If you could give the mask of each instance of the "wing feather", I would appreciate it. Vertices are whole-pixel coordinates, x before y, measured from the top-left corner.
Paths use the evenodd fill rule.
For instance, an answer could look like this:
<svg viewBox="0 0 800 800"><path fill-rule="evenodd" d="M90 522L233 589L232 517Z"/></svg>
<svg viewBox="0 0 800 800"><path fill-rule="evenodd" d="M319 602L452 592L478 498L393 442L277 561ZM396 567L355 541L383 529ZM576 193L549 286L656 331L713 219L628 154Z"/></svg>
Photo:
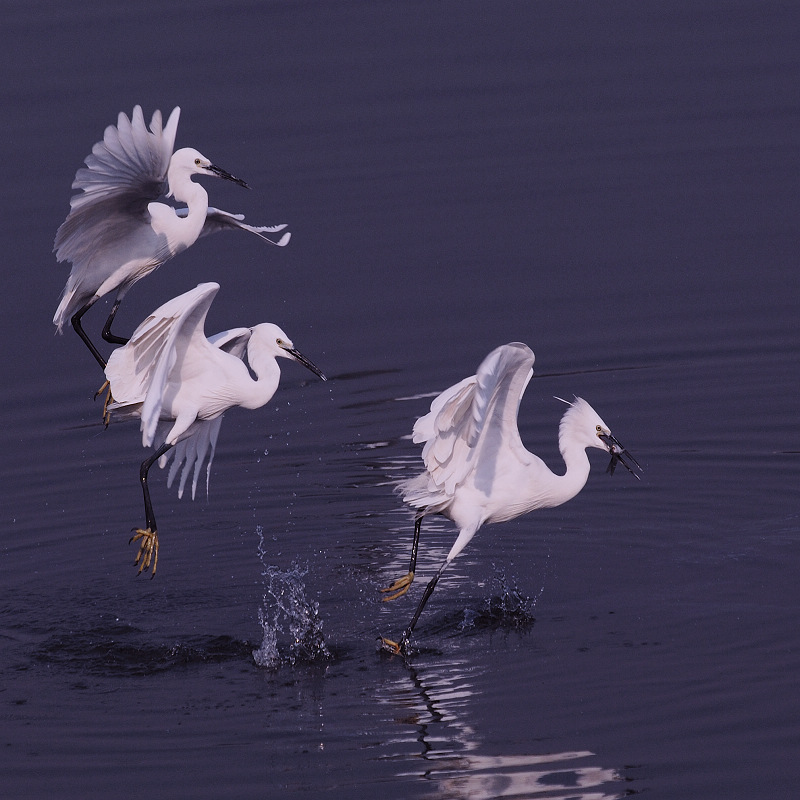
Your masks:
<svg viewBox="0 0 800 800"><path fill-rule="evenodd" d="M179 471L181 475L178 490L178 498L182 498L188 476L193 474L192 485L192 499L195 499L197 485L202 466L207 454L206 471L206 491L208 496L210 477L210 472L214 457L216 444L224 414L209 420L197 420L191 429L191 434L165 453L160 460L159 465L163 468L172 460L167 479L167 488L171 487ZM166 435L169 426L162 424L163 431L160 440Z"/></svg>
<svg viewBox="0 0 800 800"><path fill-rule="evenodd" d="M191 342L199 337L207 344L204 333L205 317L220 285L215 283L204 283L164 304L151 314L135 331L128 344L114 351L109 359L106 372L115 401L109 410L123 409L134 405L139 406L143 445L150 446L154 441L164 401L164 395L171 370L182 356Z"/></svg>
<svg viewBox="0 0 800 800"><path fill-rule="evenodd" d="M187 479L192 473L192 499L195 499L197 485L202 465L208 453L208 459L206 465L206 491L208 496L211 466L214 458L216 444L224 414L209 420L196 420L187 437L181 440L162 457L159 463L163 469L172 459L166 485L170 487L180 470L181 474L177 497L182 498ZM208 337L208 341L214 346L240 359L244 359L248 342L252 333L252 328L234 328ZM161 424L157 441L163 442L170 426Z"/></svg>
<svg viewBox="0 0 800 800"><path fill-rule="evenodd" d="M122 221L125 217L144 218L148 204L165 193L167 172L174 145L180 111L178 106L171 113L166 126L162 127L161 111L155 111L148 130L143 117L141 107L137 105L133 110L132 121L121 111L116 126L111 125L106 128L103 140L94 145L91 154L86 157L84 166L77 171L72 188L80 191L70 199L71 211L57 232L54 247L58 261L68 260L77 265L85 256L86 242L107 237L107 232L115 221Z"/></svg>
<svg viewBox="0 0 800 800"><path fill-rule="evenodd" d="M218 333L208 337L208 341L217 348L226 352L240 359L244 359L248 343L252 334L252 328L236 328Z"/></svg>
<svg viewBox="0 0 800 800"><path fill-rule="evenodd" d="M480 365L476 374L447 389L433 401L430 412L418 420L414 427L413 441L417 443L425 442L422 455L428 474L438 489L450 497L480 461L481 453L502 440L522 462L529 458L518 433L517 418L520 401L533 371L534 356L530 348L521 343L512 343L500 347L491 352Z"/></svg>
<svg viewBox="0 0 800 800"><path fill-rule="evenodd" d="M208 207L205 222L200 234L200 237L227 230L243 230L254 234L268 242L277 246L285 246L291 238L291 232L286 232L276 240L266 234L277 233L286 229L287 224L282 224L270 226L253 226L244 222L244 215L227 212L213 207ZM185 218L188 214L188 208L180 208L175 211L177 216Z"/></svg>

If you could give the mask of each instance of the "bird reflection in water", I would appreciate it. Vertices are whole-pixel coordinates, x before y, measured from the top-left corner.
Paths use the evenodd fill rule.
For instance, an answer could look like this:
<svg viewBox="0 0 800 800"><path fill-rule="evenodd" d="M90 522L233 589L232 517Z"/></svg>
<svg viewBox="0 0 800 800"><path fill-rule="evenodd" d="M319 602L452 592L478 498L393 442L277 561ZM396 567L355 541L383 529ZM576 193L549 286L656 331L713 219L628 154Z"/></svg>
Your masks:
<svg viewBox="0 0 800 800"><path fill-rule="evenodd" d="M541 797L550 800L614 800L630 794L630 786L622 788L621 782L628 780L617 770L592 763L595 754L587 750L525 755L489 755L481 753L482 745L478 731L468 721L469 703L477 694L474 681L480 677L473 663L465 661L436 662L423 669L405 660L396 662L403 673L395 683L388 685L380 701L398 707L395 720L398 725L413 730L412 736L421 748L419 778L431 782L431 798L469 798L473 800L507 797ZM395 738L395 743L404 745L410 740L406 734ZM410 763L405 751L401 757L404 764ZM410 777L405 770L402 777Z"/></svg>

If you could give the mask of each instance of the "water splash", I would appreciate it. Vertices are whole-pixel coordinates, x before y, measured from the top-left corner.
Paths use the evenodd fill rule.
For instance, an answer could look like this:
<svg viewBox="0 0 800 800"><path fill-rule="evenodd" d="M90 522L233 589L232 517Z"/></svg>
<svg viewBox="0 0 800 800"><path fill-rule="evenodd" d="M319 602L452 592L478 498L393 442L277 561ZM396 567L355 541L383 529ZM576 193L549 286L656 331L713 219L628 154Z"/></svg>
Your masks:
<svg viewBox="0 0 800 800"><path fill-rule="evenodd" d="M478 610L468 608L464 610L463 618L459 625L460 632L469 632L475 629L496 628L523 631L531 627L535 622L533 611L542 591L543 587L534 598L528 597L521 593L514 579L509 577L494 564L495 574L492 581L492 590L490 595Z"/></svg>
<svg viewBox="0 0 800 800"><path fill-rule="evenodd" d="M258 610L258 617L263 633L262 644L252 654L256 664L261 667L275 668L283 664L294 665L299 662L312 662L329 659L331 655L324 641L322 621L319 614L319 604L307 598L303 580L309 568L294 561L287 571L268 563L262 526L256 526L256 532L259 538L258 554L262 564L262 575L265 590L262 605Z"/></svg>

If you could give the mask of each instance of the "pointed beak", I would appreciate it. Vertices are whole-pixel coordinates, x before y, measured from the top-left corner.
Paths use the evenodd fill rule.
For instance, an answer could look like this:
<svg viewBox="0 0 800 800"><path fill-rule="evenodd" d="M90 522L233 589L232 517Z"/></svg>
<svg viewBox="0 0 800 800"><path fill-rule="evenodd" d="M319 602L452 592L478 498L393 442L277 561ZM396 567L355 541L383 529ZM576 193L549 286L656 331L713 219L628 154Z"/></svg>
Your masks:
<svg viewBox="0 0 800 800"><path fill-rule="evenodd" d="M301 353L297 349L288 347L281 348L291 357L300 363L315 374L324 381L328 381L326 377L319 368L315 365Z"/></svg>
<svg viewBox="0 0 800 800"><path fill-rule="evenodd" d="M633 470L643 471L641 467L635 459L614 436L606 434L600 434L599 437L603 442L611 455L611 460L607 468L606 472L611 475L614 473L617 463L621 463L638 481L640 476Z"/></svg>
<svg viewBox="0 0 800 800"><path fill-rule="evenodd" d="M213 164L211 164L207 169L216 176L235 183L245 188L250 188L246 182L236 177L219 167Z"/></svg>

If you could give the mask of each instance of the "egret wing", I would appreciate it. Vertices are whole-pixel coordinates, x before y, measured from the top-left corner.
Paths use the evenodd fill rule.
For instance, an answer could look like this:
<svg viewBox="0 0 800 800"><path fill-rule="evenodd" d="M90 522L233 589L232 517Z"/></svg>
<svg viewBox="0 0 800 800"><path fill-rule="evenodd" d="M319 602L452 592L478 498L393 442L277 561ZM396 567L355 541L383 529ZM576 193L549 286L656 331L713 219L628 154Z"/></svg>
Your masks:
<svg viewBox="0 0 800 800"><path fill-rule="evenodd" d="M211 467L215 452L216 443L224 414L209 420L196 420L187 437L181 440L161 457L159 464L162 469L172 460L167 479L167 485L169 489L180 470L180 479L177 497L182 498L187 479L192 473L192 499L195 499L197 485L203 463L207 454L206 471L206 490L208 496ZM236 328L208 337L208 341L214 346L242 360L245 356L247 344L253 330L249 328ZM161 423L156 438L157 442L163 442L172 423Z"/></svg>
<svg viewBox="0 0 800 800"><path fill-rule="evenodd" d="M517 427L517 416L522 395L533 372L534 355L530 348L521 343L512 343L495 349L482 362L476 374L449 388L435 399L428 414L419 419L414 427L413 441L425 443L422 456L428 473L436 485L451 497L458 486L483 458L499 453L502 447L522 461L528 460L529 455L522 444Z"/></svg>
<svg viewBox="0 0 800 800"><path fill-rule="evenodd" d="M208 337L208 341L214 346L240 359L244 359L246 352L247 345L252 334L252 328L236 328L218 333Z"/></svg>
<svg viewBox="0 0 800 800"><path fill-rule="evenodd" d="M115 401L110 410L134 404L141 404L141 426L144 447L153 443L164 400L164 394L172 368L181 360L189 347L211 347L204 335L204 323L210 305L219 289L219 283L204 283L164 304L143 321L126 345L114 351L109 359L106 371Z"/></svg>
<svg viewBox="0 0 800 800"><path fill-rule="evenodd" d="M91 255L127 235L145 220L147 205L165 193L167 172L174 145L180 111L179 106L174 109L163 127L161 112L157 110L153 114L148 132L141 109L137 104L130 119L121 111L116 126L111 125L106 128L103 140L95 144L83 167L78 170L71 188L81 190L72 197L70 213L57 231L54 247L58 261L71 261L76 267L90 260Z"/></svg>
<svg viewBox="0 0 800 800"><path fill-rule="evenodd" d="M208 496L211 466L214 458L216 443L224 414L210 420L197 420L190 430L190 435L181 440L161 457L159 464L163 468L172 460L167 479L167 485L169 489L180 470L181 474L177 497L182 498L186 482L190 474L193 474L192 485L192 497L194 501L200 471L207 454L206 471L206 490ZM158 440L163 441L171 425L160 423Z"/></svg>
<svg viewBox="0 0 800 800"><path fill-rule="evenodd" d="M253 233L268 242L278 246L285 246L291 238L291 232L286 232L276 240L266 234L278 233L286 228L288 224L282 224L271 226L254 226L244 223L244 214L235 214L211 207L207 211L205 223L200 233L200 237L227 230L242 230ZM184 217L188 216L188 208L180 208L175 210L178 217Z"/></svg>

